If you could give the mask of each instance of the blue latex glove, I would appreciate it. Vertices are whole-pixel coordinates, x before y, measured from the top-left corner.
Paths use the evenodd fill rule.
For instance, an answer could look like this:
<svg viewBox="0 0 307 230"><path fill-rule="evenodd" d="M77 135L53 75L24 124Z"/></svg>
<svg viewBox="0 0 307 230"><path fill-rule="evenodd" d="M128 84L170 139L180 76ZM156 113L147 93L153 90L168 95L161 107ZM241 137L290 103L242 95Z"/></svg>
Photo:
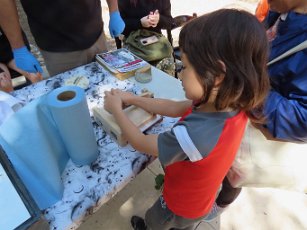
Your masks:
<svg viewBox="0 0 307 230"><path fill-rule="evenodd" d="M37 60L27 48L28 47L24 46L23 47L15 49L13 49L13 54L15 61L17 67L27 72L31 73L35 73L39 72L42 73L43 71L38 61Z"/></svg>
<svg viewBox="0 0 307 230"><path fill-rule="evenodd" d="M120 15L119 11L115 11L111 13L110 13L109 30L110 34L112 38L119 36L123 31L125 27L125 24L123 20Z"/></svg>

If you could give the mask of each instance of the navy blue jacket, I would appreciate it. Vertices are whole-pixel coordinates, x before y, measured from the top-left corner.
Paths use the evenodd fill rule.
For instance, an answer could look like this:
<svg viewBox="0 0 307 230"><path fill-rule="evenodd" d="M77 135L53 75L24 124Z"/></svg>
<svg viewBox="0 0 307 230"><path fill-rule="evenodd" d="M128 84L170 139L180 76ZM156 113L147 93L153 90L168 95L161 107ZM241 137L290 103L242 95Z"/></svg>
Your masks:
<svg viewBox="0 0 307 230"><path fill-rule="evenodd" d="M269 72L272 89L267 99L265 107L265 112L268 117L268 120L266 126L274 137L285 140L299 142L307 142L307 48L275 63L269 67ZM278 30L276 38L272 41L271 45L270 60L272 60L291 48L304 41L307 39L307 15L299 14L290 11L285 21L281 21L278 26ZM274 20L276 20L276 13L270 13L266 23L272 25Z"/></svg>

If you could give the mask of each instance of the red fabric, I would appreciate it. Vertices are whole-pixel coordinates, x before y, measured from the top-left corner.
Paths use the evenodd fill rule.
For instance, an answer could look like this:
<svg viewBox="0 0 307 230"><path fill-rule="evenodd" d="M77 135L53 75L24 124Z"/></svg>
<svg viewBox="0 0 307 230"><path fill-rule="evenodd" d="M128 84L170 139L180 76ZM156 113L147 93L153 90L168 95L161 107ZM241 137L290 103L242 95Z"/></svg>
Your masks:
<svg viewBox="0 0 307 230"><path fill-rule="evenodd" d="M264 20L267 15L269 11L269 6L267 0L260 0L256 9L255 15L261 23Z"/></svg>
<svg viewBox="0 0 307 230"><path fill-rule="evenodd" d="M215 200L218 189L229 169L235 157L242 139L247 121L247 117L245 113L241 112L233 117L226 120L223 130L217 144L208 156L197 162L185 161L177 162L166 167L165 170L165 178L163 196L169 209L177 215L187 218L197 218L203 216L209 212Z"/></svg>

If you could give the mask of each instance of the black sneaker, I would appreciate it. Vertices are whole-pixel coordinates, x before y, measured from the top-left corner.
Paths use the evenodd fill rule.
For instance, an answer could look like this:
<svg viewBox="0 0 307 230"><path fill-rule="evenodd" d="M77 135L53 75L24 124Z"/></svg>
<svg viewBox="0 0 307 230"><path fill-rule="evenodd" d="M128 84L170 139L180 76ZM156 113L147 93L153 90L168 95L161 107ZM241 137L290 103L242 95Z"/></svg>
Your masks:
<svg viewBox="0 0 307 230"><path fill-rule="evenodd" d="M144 219L140 217L136 216L132 216L131 220L131 224L134 230L145 230L147 229Z"/></svg>

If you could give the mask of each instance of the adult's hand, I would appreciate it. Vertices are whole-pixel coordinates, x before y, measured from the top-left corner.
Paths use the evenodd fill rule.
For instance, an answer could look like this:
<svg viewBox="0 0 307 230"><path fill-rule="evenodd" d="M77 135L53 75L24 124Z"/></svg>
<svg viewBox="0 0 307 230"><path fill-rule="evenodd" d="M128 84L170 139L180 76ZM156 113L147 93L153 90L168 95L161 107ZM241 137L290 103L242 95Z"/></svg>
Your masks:
<svg viewBox="0 0 307 230"><path fill-rule="evenodd" d="M27 48L28 47L24 46L23 47L15 49L13 49L13 54L15 61L17 67L27 72L31 73L35 73L39 72L42 73L43 71L39 63L35 57L33 55Z"/></svg>
<svg viewBox="0 0 307 230"><path fill-rule="evenodd" d="M144 17L140 19L140 21L142 25L142 27L147 28L151 26L150 19L149 21L149 16L144 16Z"/></svg>
<svg viewBox="0 0 307 230"><path fill-rule="evenodd" d="M269 131L267 128L265 128L262 124L258 124L253 122L251 123L255 128L259 129L266 138L268 140L275 141L284 142L288 142L274 137Z"/></svg>
<svg viewBox="0 0 307 230"><path fill-rule="evenodd" d="M125 24L123 20L120 15L119 11L114 11L110 13L109 30L110 34L112 38L119 36L123 31L125 27Z"/></svg>
<svg viewBox="0 0 307 230"><path fill-rule="evenodd" d="M150 24L150 26L155 27L156 27L160 19L160 15L158 10L155 10L155 12L150 12L150 14L148 16Z"/></svg>

